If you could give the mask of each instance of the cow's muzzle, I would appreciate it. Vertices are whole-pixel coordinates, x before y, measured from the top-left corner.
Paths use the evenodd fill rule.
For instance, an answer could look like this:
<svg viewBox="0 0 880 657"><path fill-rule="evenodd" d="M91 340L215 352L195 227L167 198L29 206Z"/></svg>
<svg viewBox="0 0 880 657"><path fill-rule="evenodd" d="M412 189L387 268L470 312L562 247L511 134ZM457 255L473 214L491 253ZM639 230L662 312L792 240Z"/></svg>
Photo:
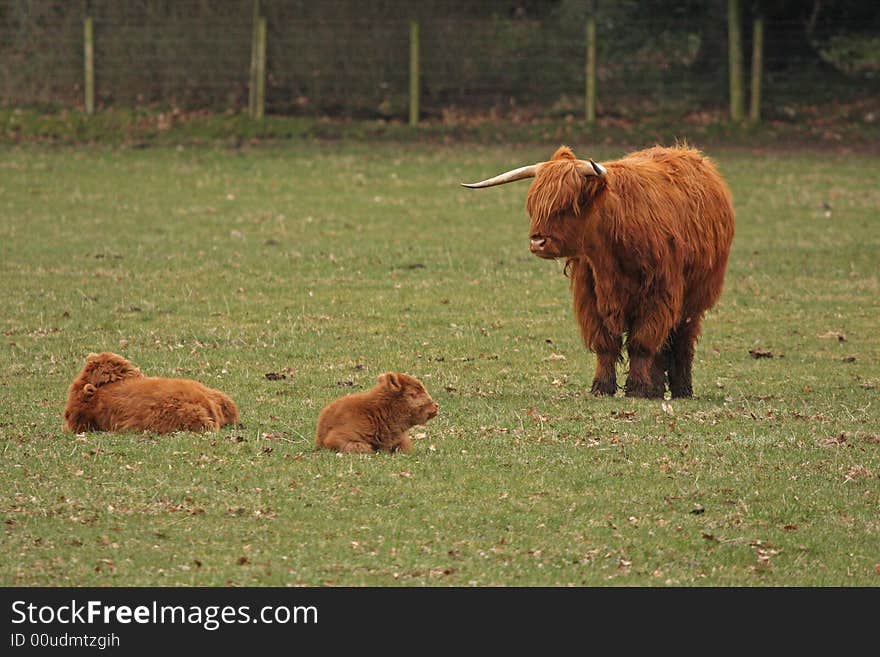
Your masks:
<svg viewBox="0 0 880 657"><path fill-rule="evenodd" d="M552 252L548 238L542 235L533 235L530 239L530 250L532 254L539 257L551 259L557 257L555 253Z"/></svg>

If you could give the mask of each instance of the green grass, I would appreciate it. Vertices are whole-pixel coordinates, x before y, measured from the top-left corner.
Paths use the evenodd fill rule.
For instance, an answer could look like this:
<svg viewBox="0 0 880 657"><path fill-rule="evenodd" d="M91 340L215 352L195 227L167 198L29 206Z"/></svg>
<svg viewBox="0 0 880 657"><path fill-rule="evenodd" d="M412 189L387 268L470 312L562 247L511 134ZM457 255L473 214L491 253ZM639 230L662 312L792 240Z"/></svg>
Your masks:
<svg viewBox="0 0 880 657"><path fill-rule="evenodd" d="M760 153L720 148L711 152L730 181L737 209L737 231L723 299L707 318L696 358L693 401L596 400L588 394L595 359L580 343L562 267L528 255L524 183L473 193L457 184L551 155L556 141L537 146L437 145L292 141L271 147L120 150L105 148L6 147L0 160L0 331L0 423L3 535L2 585L821 585L880 585L880 336L878 330L880 207L876 156L816 152ZM150 375L193 377L229 393L240 405L244 427L213 434L71 434L60 431L66 388L90 351L121 352ZM378 373L401 369L421 378L442 408L438 418L418 429L412 455L341 456L312 450L315 419L322 406L339 395L371 387ZM606 159L620 154L609 146L589 153L574 141L577 153ZM774 358L753 359L752 349L770 350Z"/></svg>

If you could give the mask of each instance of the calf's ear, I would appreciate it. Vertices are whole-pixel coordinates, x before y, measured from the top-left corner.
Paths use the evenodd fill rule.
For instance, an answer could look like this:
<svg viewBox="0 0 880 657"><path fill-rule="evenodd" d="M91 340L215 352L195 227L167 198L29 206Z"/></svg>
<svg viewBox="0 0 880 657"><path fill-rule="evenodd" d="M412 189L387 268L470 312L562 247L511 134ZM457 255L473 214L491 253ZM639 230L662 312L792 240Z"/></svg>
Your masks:
<svg viewBox="0 0 880 657"><path fill-rule="evenodd" d="M90 399L94 395L96 391L96 387L89 383L83 386L82 392L85 399Z"/></svg>
<svg viewBox="0 0 880 657"><path fill-rule="evenodd" d="M396 373L392 372L386 372L388 373L381 374L378 378L380 384L383 385L392 390L398 390L402 387L398 377Z"/></svg>

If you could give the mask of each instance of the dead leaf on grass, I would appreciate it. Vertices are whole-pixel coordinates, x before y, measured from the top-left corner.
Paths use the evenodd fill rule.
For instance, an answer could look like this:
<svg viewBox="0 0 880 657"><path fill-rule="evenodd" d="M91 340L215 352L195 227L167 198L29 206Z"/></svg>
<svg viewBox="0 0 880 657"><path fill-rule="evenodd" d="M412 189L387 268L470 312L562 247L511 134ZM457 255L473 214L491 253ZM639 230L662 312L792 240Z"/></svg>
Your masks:
<svg viewBox="0 0 880 657"><path fill-rule="evenodd" d="M100 558L100 563L106 566L111 572L115 571L116 567L114 563L111 559L107 558ZM100 565L95 568L95 572L100 572L102 569Z"/></svg>
<svg viewBox="0 0 880 657"><path fill-rule="evenodd" d="M866 477L872 477L873 473L867 467L860 465L856 465L852 467L845 473L844 482L845 483Z"/></svg>
<svg viewBox="0 0 880 657"><path fill-rule="evenodd" d="M779 552L775 550L771 550L760 548L757 551L757 566L761 569L768 569L772 568L771 557Z"/></svg>
<svg viewBox="0 0 880 657"><path fill-rule="evenodd" d="M526 415L534 420L534 421L542 423L548 421L549 417L541 414L534 408L530 408L526 413Z"/></svg>
<svg viewBox="0 0 880 657"><path fill-rule="evenodd" d="M824 446L840 446L845 445L849 437L849 434L845 432L841 432L839 435L827 438L823 440L821 444Z"/></svg>
<svg viewBox="0 0 880 657"><path fill-rule="evenodd" d="M840 342L846 342L846 337L844 333L840 331L831 330L817 336L822 339L835 339Z"/></svg>
<svg viewBox="0 0 880 657"><path fill-rule="evenodd" d="M768 350L757 348L749 351L749 353L752 357L756 359L765 358L773 358L774 354Z"/></svg>

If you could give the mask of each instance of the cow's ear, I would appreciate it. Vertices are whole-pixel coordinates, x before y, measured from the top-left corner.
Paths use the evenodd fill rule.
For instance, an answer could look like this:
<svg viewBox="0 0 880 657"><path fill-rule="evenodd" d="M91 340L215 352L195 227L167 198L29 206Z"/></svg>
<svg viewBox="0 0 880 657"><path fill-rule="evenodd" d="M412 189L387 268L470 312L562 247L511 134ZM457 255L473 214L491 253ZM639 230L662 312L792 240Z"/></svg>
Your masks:
<svg viewBox="0 0 880 657"><path fill-rule="evenodd" d="M83 386L82 392L85 399L90 399L94 395L96 391L96 387L89 383L88 383Z"/></svg>
<svg viewBox="0 0 880 657"><path fill-rule="evenodd" d="M386 372L388 373L381 374L378 379L380 384L391 390L401 390L401 384L398 375L393 372Z"/></svg>

